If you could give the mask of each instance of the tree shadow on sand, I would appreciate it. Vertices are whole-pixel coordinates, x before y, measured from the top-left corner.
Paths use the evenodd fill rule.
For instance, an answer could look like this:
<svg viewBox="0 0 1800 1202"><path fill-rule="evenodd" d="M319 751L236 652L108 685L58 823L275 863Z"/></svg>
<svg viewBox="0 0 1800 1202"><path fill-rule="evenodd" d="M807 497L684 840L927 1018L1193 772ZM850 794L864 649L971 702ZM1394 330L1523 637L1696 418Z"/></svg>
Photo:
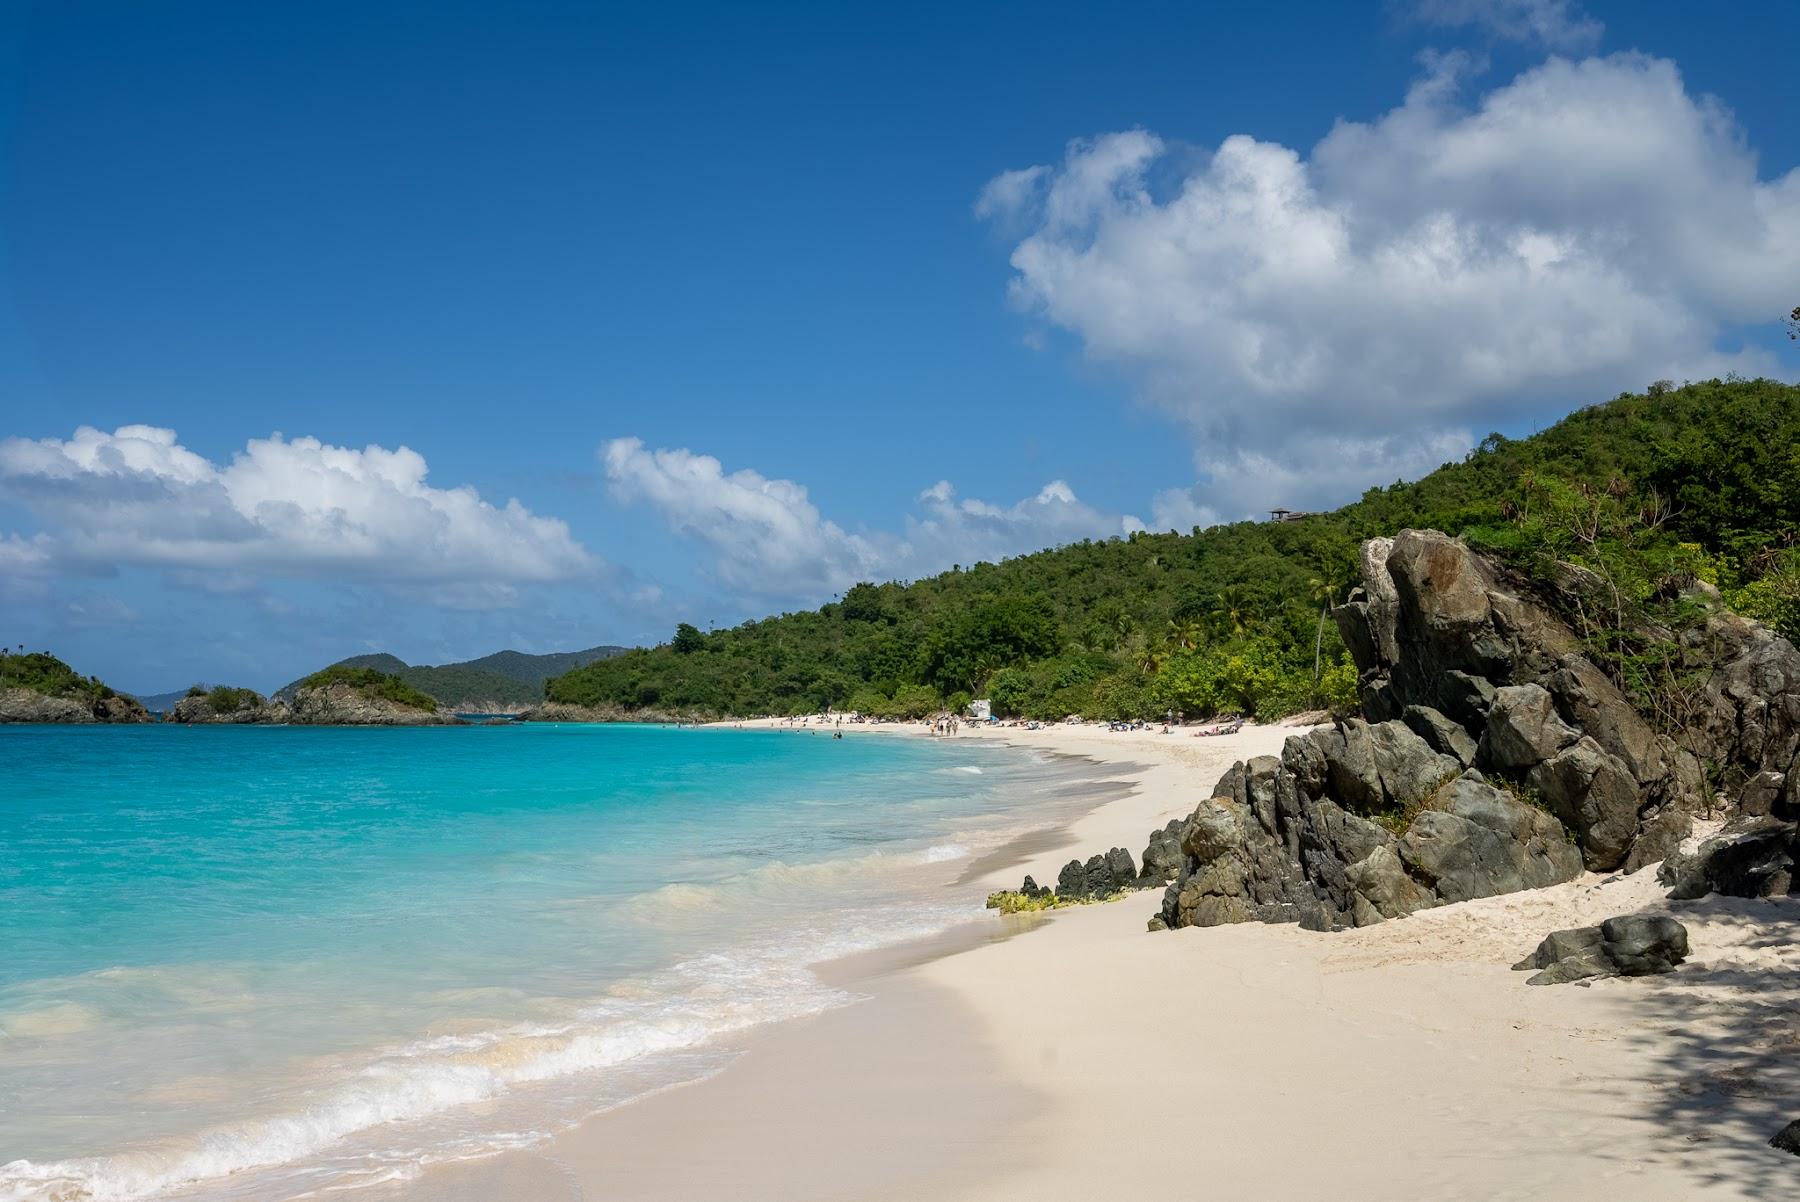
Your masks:
<svg viewBox="0 0 1800 1202"><path fill-rule="evenodd" d="M1769 1139L1800 1114L1800 899L1754 900L1716 897L1670 905L1669 913L1689 926L1695 958L1672 974L1616 984L1641 990L1632 1007L1641 1020L1620 1037L1649 1060L1650 1110L1642 1119L1655 1128L1654 1142L1670 1167L1693 1174L1697 1184L1732 1186L1755 1198L1800 1198L1800 1157L1770 1147Z"/></svg>

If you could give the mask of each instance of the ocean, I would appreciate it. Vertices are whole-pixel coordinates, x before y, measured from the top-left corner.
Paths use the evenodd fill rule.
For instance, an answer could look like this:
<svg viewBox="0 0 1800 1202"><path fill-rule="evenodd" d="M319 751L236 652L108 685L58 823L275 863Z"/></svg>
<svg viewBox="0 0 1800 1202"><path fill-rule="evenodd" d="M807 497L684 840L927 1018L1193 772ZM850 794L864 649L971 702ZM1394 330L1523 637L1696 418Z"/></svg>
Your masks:
<svg viewBox="0 0 1800 1202"><path fill-rule="evenodd" d="M954 741L641 726L517 725L467 728L0 727L0 1199L291 1198L410 1177L427 1164L529 1144L590 1114L724 1066L732 1034L853 1002L809 973L808 964L936 933L983 916L975 890L955 883L970 859L1023 831L1061 821L1087 803L1097 768L958 738Z"/></svg>

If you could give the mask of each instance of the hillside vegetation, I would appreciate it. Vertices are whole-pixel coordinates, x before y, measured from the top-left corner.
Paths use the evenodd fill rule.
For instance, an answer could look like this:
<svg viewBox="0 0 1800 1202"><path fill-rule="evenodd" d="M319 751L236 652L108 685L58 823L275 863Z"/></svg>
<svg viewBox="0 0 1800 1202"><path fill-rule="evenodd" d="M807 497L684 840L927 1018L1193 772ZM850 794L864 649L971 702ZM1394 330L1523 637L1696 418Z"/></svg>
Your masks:
<svg viewBox="0 0 1800 1202"><path fill-rule="evenodd" d="M551 702L720 716L810 712L829 706L911 716L986 695L1000 714L1120 718L1241 711L1266 720L1318 705L1355 706L1355 670L1322 607L1341 600L1355 581L1359 540L1410 526L1441 528L1537 576L1573 571L1586 583L1563 598L1604 666L1635 688L1671 668L1651 629L1675 582L1698 579L1718 586L1733 605L1794 637L1800 628L1800 388L1772 381L1728 380L1653 389L1588 408L1525 440L1491 435L1465 457L1417 481L1375 489L1342 509L1288 523L1242 522L1184 534L1143 533L970 566L910 584L857 584L838 602L710 633L683 624L670 643L596 662L549 681L544 692Z"/></svg>
<svg viewBox="0 0 1800 1202"><path fill-rule="evenodd" d="M625 650L614 646L600 646L579 651L533 655L507 650L473 660L437 666L411 665L388 653L374 653L355 656L339 661L331 667L369 669L398 679L433 698L447 709L464 710L480 706L526 707L542 701L545 681L553 676ZM295 682L278 691L276 697L287 698L302 682Z"/></svg>

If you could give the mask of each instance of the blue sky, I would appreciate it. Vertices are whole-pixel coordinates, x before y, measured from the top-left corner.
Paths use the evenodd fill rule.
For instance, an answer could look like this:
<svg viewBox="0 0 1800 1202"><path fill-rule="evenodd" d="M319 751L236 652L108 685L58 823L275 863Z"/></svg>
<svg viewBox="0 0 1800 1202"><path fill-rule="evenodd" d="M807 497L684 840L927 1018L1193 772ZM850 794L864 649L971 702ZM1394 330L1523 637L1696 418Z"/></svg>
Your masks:
<svg viewBox="0 0 1800 1202"><path fill-rule="evenodd" d="M1454 457L1488 429L1525 434L1576 406L1661 377L1800 372L1778 322L1800 290L1800 129L1792 119L1800 8L1447 0L1384 5L1073 5L107 4L57 0L0 12L0 640L51 649L127 688L153 692L205 678L270 687L331 658L379 647L417 662L662 638L678 619L717 623L820 602L856 578L906 577L1076 538L1232 519L1273 503L1324 506Z"/></svg>

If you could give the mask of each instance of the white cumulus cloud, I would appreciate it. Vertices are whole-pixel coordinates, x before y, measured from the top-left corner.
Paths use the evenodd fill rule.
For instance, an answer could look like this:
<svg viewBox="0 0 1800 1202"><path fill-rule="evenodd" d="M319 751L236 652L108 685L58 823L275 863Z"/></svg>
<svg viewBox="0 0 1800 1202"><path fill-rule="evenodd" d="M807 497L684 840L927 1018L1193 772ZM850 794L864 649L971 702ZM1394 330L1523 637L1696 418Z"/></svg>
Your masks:
<svg viewBox="0 0 1800 1202"><path fill-rule="evenodd" d="M410 449L334 447L311 438L252 440L227 463L217 464L179 444L174 430L134 424L109 433L83 426L69 439L0 439L0 491L29 508L47 529L34 540L0 544L0 559L28 556L86 569L131 565L167 568L175 580L211 573L235 581L248 574L376 581L410 581L478 591L490 602L515 583L555 581L589 573L597 566L560 520L535 515L514 499L496 507L471 488L438 488L428 484L425 458Z"/></svg>
<svg viewBox="0 0 1800 1202"><path fill-rule="evenodd" d="M752 593L794 595L838 590L875 571L884 556L881 547L826 520L809 500L807 488L792 481L768 478L748 468L727 473L718 458L684 449L649 449L637 438L619 438L602 447L601 456L614 497L626 503L643 502L658 510L677 532L696 539L713 551L718 574L725 583Z"/></svg>
<svg viewBox="0 0 1800 1202"><path fill-rule="evenodd" d="M951 482L941 481L918 496L920 511L905 516L900 561L905 574L924 575L951 565L989 561L1086 539L1126 535L1146 527L1135 516L1105 514L1081 501L1066 482L1055 479L1032 496L1005 507L973 498L959 499Z"/></svg>
<svg viewBox="0 0 1800 1202"><path fill-rule="evenodd" d="M685 449L650 449L638 438L619 438L599 451L616 500L649 504L676 532L702 543L713 555L713 570L721 582L749 596L815 601L862 580L915 577L1079 540L1127 534L1144 526L1130 515L1106 515L1081 501L1064 481L1053 481L1034 495L1007 506L958 496L950 481L940 481L918 495L916 510L901 515L898 531L850 531L823 516L803 485L744 468L728 472L717 458Z"/></svg>
<svg viewBox="0 0 1800 1202"><path fill-rule="evenodd" d="M1078 337L1090 355L1133 373L1147 398L1190 427L1207 502L1235 514L1277 503L1304 505L1344 499L1341 486L1391 481L1397 466L1431 468L1508 418L1603 397L1653 380L1765 369L1773 358L1720 345L1728 324L1772 320L1800 277L1800 169L1766 178L1732 115L1714 98L1689 94L1674 63L1633 53L1576 61L1554 58L1465 105L1460 99L1467 58L1437 55L1401 105L1370 123L1340 122L1309 154L1240 134L1197 158L1141 129L1073 143L1058 166L1006 173L987 188L980 207L1003 228L1027 228L1012 250L1012 294L1019 306Z"/></svg>

